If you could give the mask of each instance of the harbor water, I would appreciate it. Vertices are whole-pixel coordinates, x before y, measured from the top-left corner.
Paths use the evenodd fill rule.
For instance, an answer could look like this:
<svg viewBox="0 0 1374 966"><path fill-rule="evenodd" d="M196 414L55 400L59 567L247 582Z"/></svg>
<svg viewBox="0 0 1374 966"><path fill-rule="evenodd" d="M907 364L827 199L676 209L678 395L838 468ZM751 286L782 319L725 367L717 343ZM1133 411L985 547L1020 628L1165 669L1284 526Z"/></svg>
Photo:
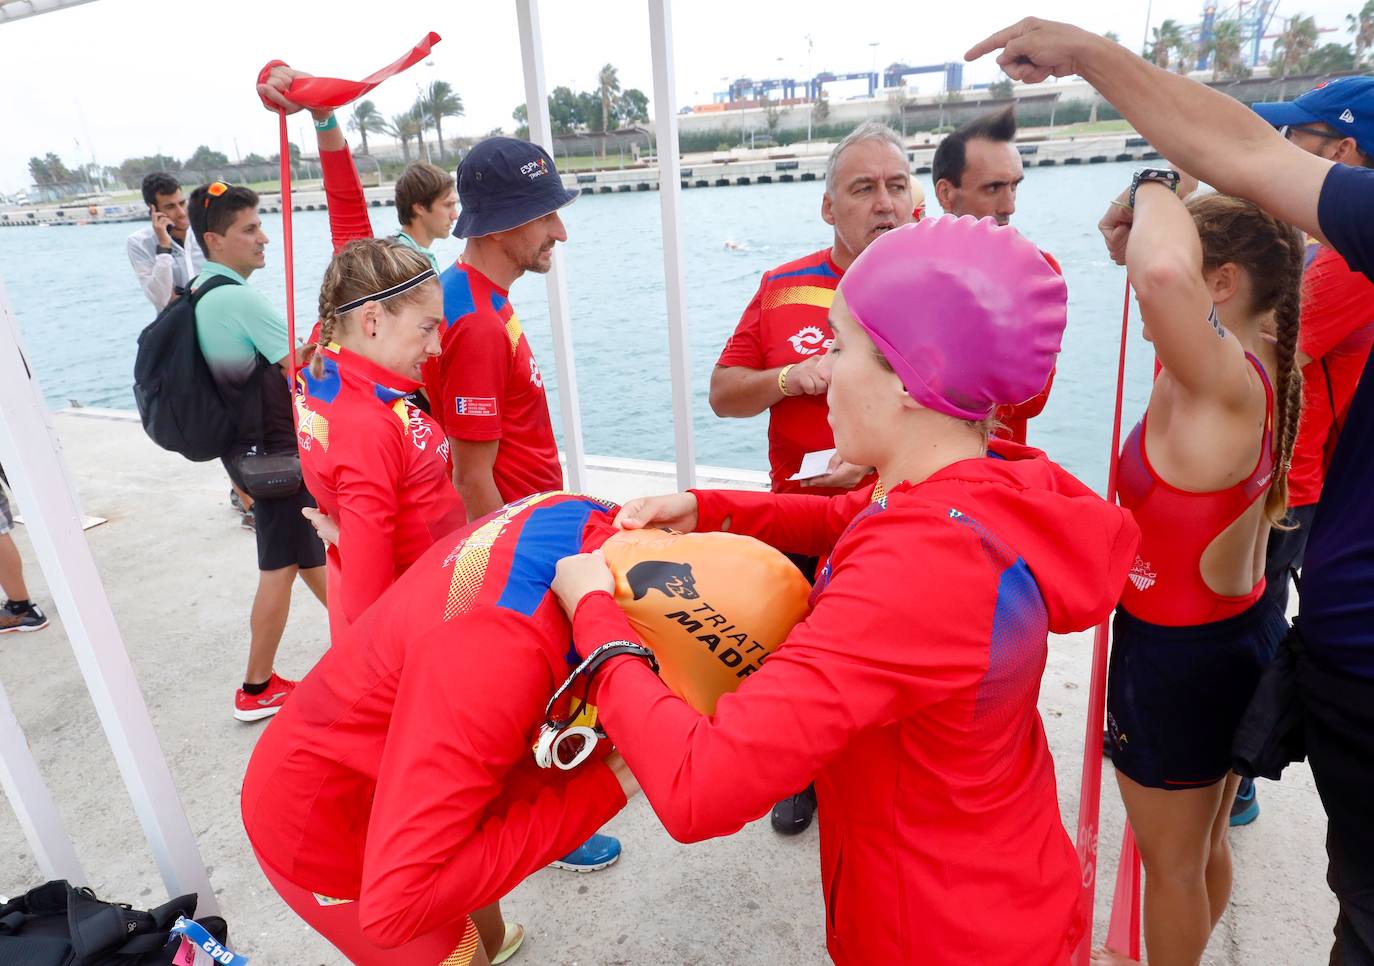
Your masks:
<svg viewBox="0 0 1374 966"><path fill-rule="evenodd" d="M671 461L674 451L658 193L654 191L584 196L563 212L570 240L564 250L585 446L588 454ZM136 338L155 313L138 288L125 254L125 237L136 226L113 224L0 231L0 273L18 318L27 355L46 396L55 408L68 402L132 410L131 381ZM1130 180L1131 163L1027 169L1013 224L1062 263L1069 290L1069 321L1052 396L1044 413L1031 423L1030 440L1100 491L1105 489L1125 272L1108 261L1095 224L1108 203ZM685 191L682 209L697 458L699 463L766 471L765 418L722 420L712 413L706 400L710 374L716 358L757 286L761 272L829 244L830 232L819 216L822 184L810 182ZM318 286L331 251L325 212L299 212L294 217L297 322L302 338L314 321ZM556 430L562 431L543 277L525 276L510 294L544 374ZM1128 426L1144 407L1153 359L1133 321L1129 346L1125 412ZM285 307L280 215L263 215L269 237L268 264L251 279L277 306ZM377 234L396 229L394 208L370 209ZM445 239L434 246L443 264L460 254L462 241ZM932 213L938 211L928 177L921 178Z"/></svg>

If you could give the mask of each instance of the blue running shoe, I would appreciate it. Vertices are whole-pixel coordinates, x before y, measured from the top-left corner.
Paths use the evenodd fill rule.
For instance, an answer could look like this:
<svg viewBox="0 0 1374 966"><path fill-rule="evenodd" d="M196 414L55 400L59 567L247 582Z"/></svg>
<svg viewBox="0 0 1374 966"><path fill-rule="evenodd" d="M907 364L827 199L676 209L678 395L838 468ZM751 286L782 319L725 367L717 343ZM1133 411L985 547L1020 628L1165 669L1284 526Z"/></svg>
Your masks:
<svg viewBox="0 0 1374 966"><path fill-rule="evenodd" d="M585 873L597 871L608 867L617 861L621 852L621 844L617 838L595 833L581 846L562 858L551 863L551 867L574 872Z"/></svg>
<svg viewBox="0 0 1374 966"><path fill-rule="evenodd" d="M1259 807L1254 783L1252 779L1242 778L1230 811L1229 826L1234 827L1247 825L1255 821L1259 813Z"/></svg>

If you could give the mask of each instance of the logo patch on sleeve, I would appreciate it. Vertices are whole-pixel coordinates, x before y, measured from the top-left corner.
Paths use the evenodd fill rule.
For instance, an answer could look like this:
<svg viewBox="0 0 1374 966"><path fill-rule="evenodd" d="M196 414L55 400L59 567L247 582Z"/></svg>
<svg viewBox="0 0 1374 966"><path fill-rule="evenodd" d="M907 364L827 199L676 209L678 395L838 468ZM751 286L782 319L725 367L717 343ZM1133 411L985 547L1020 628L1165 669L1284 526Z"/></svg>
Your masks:
<svg viewBox="0 0 1374 966"><path fill-rule="evenodd" d="M495 397L472 397L458 396L455 401L455 411L457 415L494 417L498 415L497 403Z"/></svg>

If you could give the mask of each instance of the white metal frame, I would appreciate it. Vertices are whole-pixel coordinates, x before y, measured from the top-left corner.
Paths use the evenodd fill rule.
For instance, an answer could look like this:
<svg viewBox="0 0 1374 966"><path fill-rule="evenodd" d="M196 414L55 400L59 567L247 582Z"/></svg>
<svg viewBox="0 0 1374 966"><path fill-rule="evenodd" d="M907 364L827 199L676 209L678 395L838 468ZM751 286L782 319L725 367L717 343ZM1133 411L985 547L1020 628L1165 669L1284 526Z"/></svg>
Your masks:
<svg viewBox="0 0 1374 966"><path fill-rule="evenodd" d="M562 250L556 245L552 252L551 266L546 281L561 413L564 427L564 449L569 490L583 490L586 478L586 464L575 372L574 355ZM532 142L542 145L552 156L554 148L544 72L542 37L537 0L516 0L530 136Z"/></svg>
<svg viewBox="0 0 1374 966"><path fill-rule="evenodd" d="M695 486L696 474L693 428L690 352L687 337L687 319L682 252L680 163L672 33L671 0L648 0L658 166L662 222L662 235L669 344L669 356L675 432L675 449L678 488L682 490Z"/></svg>
<svg viewBox="0 0 1374 966"><path fill-rule="evenodd" d="M214 915L217 904L206 869L178 795L86 537L62 454L48 424L46 404L24 357L18 327L5 291L0 283L0 434L0 457L19 504L25 511L26 525L92 700L157 866L170 895L198 892L200 910ZM6 773L16 782L16 810L37 855L59 864L64 877L85 879L68 839L62 846L60 821L30 755L17 752L17 722L0 746ZM25 824L24 810L42 815L42 824ZM9 726L13 715L0 715L0 726Z"/></svg>
<svg viewBox="0 0 1374 966"><path fill-rule="evenodd" d="M65 879L75 885L86 885L89 881L82 868L74 848L2 685L0 685L0 786L12 806L42 874L48 879Z"/></svg>

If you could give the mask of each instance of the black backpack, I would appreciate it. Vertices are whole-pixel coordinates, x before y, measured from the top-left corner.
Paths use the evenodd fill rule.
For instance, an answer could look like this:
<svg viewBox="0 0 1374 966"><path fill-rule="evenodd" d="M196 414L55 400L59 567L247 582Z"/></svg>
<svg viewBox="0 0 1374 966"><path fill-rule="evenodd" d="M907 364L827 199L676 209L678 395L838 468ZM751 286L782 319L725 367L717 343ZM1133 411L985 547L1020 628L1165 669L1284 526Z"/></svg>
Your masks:
<svg viewBox="0 0 1374 966"><path fill-rule="evenodd" d="M170 966L180 946L180 938L169 933L179 917L193 918L197 902L196 894L185 895L147 912L99 900L89 888L75 888L64 880L54 880L0 906L0 966ZM220 943L228 943L227 927L223 919L207 916L197 921Z"/></svg>
<svg viewBox="0 0 1374 966"><path fill-rule="evenodd" d="M145 431L156 444L198 463L222 457L234 443L238 434L238 414L227 405L219 391L198 343L194 308L207 293L224 284L239 284L226 276L212 275L195 292L179 292L139 336L134 371L134 396Z"/></svg>

